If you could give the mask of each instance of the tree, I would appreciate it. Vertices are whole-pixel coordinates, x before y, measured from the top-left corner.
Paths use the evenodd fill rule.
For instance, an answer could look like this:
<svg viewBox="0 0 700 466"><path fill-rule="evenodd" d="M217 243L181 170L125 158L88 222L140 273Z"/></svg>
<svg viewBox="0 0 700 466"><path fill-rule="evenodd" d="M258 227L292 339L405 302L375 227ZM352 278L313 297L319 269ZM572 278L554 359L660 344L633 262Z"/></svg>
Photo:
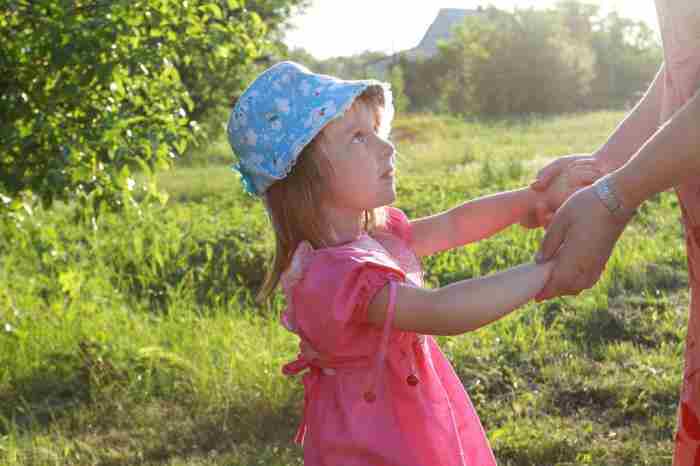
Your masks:
<svg viewBox="0 0 700 466"><path fill-rule="evenodd" d="M482 15L467 18L465 24L457 29L452 39L440 47L440 58L447 73L441 74L441 90L449 111L460 114L477 114L493 116L511 114L564 112L582 108L590 91L590 85L593 78L595 57L590 47L577 41L563 24L556 12L530 9L511 13L491 8Z"/></svg>
<svg viewBox="0 0 700 466"><path fill-rule="evenodd" d="M562 0L557 3L556 11L560 14L566 26L576 40L589 45L595 53L595 78L592 83L590 106L601 108L617 107L637 101L655 75L662 60L662 50L651 28L643 22L622 18L618 13L613 12L604 17L599 17L599 7L576 0Z"/></svg>
<svg viewBox="0 0 700 466"><path fill-rule="evenodd" d="M293 11L301 12L308 6L309 0L246 0L242 1L214 0L204 2L216 8L217 14L208 16L201 27L209 34L222 35L212 40L204 40L198 35L191 37L186 32L180 36L181 42L176 44L179 48L178 55L184 58L175 63L184 86L193 102L191 117L198 122L209 122L212 116L212 112L223 106L228 108L238 92L243 90L253 76L251 71L259 68L250 68L244 72L230 64L248 62L252 58L267 66L271 57L285 54L286 47L282 42L283 34L289 26L287 22ZM264 35L258 37L258 42L253 46L238 43L238 37L245 37L247 28L251 25L251 20L256 23L255 27L263 27ZM214 132L220 131L220 121L216 121L213 125L204 126L204 140L209 140ZM227 44L227 37L232 40Z"/></svg>
<svg viewBox="0 0 700 466"><path fill-rule="evenodd" d="M146 171L164 166L184 151L197 125L198 104L206 106L208 88L216 96L236 93L254 69L254 61L266 51L266 27L256 12L248 11L240 0L36 0L2 0L0 11L0 149L0 192L5 200L27 190L38 194L46 204L68 196L121 202L121 193L134 187L128 170L135 165ZM222 85L216 78L222 74L227 76Z"/></svg>
<svg viewBox="0 0 700 466"><path fill-rule="evenodd" d="M398 65L394 65L389 72L389 81L391 85L394 106L397 113L403 113L408 107L410 103L408 98L405 93L405 82L402 68Z"/></svg>
<svg viewBox="0 0 700 466"><path fill-rule="evenodd" d="M592 84L593 103L596 107L609 108L636 102L653 79L662 61L662 50L651 28L644 23L622 18L617 13L612 13L599 21L591 39L591 45L596 54L596 77Z"/></svg>
<svg viewBox="0 0 700 466"><path fill-rule="evenodd" d="M560 15L563 22L575 40L582 43L589 43L592 36L595 23L595 18L598 16L600 9L598 5L581 2L577 0L561 0L556 3L556 12Z"/></svg>
<svg viewBox="0 0 700 466"><path fill-rule="evenodd" d="M405 83L405 92L410 103L409 108L410 111L421 111L442 112L447 110L446 106L443 101L443 78L451 68L452 64L449 59L441 56L438 56L426 59L419 59L415 61L410 61L404 57L400 57L399 64L403 72Z"/></svg>

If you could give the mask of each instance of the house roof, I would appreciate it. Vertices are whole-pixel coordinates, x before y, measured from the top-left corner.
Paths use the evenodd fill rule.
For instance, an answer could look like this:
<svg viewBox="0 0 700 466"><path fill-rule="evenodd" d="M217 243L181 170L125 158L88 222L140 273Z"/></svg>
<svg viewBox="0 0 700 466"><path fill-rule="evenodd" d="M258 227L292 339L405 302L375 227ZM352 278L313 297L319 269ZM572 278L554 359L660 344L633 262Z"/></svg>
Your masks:
<svg viewBox="0 0 700 466"><path fill-rule="evenodd" d="M473 10L466 9L442 8L439 11L434 21L429 27L421 40L417 46L408 50L397 53L369 65L379 72L384 72L390 65L398 60L399 56L403 56L409 59L414 60L420 57L427 58L435 55L438 51L438 45L439 41L448 39L451 35L454 28L463 22L466 17L478 14L483 11L481 8Z"/></svg>
<svg viewBox="0 0 700 466"><path fill-rule="evenodd" d="M438 14L435 19L426 32L418 46L408 51L427 56L432 56L438 52L438 41L447 39L451 36L453 28L464 21L465 18L479 13L479 10L473 10L444 8L439 10Z"/></svg>

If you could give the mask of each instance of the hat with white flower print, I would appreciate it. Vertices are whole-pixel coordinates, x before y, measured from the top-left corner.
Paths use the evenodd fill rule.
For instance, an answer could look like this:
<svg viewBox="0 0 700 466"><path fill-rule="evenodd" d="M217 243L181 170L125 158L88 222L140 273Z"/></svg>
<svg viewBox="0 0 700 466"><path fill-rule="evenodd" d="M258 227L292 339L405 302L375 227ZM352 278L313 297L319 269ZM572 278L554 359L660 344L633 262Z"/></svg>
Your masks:
<svg viewBox="0 0 700 466"><path fill-rule="evenodd" d="M289 174L302 150L330 121L343 115L349 108L357 97L370 87L377 86L383 90L384 100L380 133L384 137L388 136L394 112L389 84L374 80L342 80L331 76L314 73L298 63L285 60L269 68L258 76L243 93L234 106L229 119L227 130L229 142L238 161L232 168L240 173L246 191L255 195L261 195L275 182L284 178Z"/></svg>

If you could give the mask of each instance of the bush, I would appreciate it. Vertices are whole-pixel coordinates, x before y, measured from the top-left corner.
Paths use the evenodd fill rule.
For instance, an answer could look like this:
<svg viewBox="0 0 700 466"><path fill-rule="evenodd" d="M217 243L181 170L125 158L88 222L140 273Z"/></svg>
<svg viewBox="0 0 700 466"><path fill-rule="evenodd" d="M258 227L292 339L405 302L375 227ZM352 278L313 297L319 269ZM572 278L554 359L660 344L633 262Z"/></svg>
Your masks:
<svg viewBox="0 0 700 466"><path fill-rule="evenodd" d="M254 59L263 52L265 27L257 14L247 11L238 0L195 0L188 2L172 0L89 0L78 2L42 0L33 2L13 1L0 11L0 41L4 44L0 56L0 192L13 199L22 191L33 191L48 205L54 200L71 196L105 199L114 204L122 202L118 192L127 192L134 186L129 171L135 166L145 171L169 165L170 161L185 150L197 125L192 116L201 100L198 88L188 83L208 80L220 87L216 93L233 93L236 89L223 86L211 77L223 73L241 80L251 71Z"/></svg>
<svg viewBox="0 0 700 466"><path fill-rule="evenodd" d="M441 48L439 59L452 64L442 81L442 92L449 111L461 114L501 115L523 113L550 113L571 111L581 108L589 92L593 74L594 57L591 49L577 42L552 11L522 10L511 14L491 8L485 15L468 18L466 24L457 29L453 40Z"/></svg>

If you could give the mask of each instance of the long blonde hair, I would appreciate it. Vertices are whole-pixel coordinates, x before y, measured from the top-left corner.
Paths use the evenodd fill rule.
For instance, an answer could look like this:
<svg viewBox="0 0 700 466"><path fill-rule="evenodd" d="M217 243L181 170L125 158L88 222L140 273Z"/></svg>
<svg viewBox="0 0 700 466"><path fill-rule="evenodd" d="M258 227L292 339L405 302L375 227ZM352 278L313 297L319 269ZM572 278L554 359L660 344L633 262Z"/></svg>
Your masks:
<svg viewBox="0 0 700 466"><path fill-rule="evenodd" d="M321 208L324 193L329 192L328 185L331 169L324 157L314 157L319 149L319 134L302 150L295 165L287 177L275 183L266 191L265 201L275 235L276 241L275 255L264 282L256 298L257 302L263 302L273 293L279 283L282 274L289 265L295 250L302 241L307 241L315 248L329 247L327 240L330 235L330 228L323 216ZM381 110L385 103L382 88L371 86L356 99L351 110L358 102L371 107L378 121L382 115ZM384 222L384 207L364 211L363 228L368 234Z"/></svg>

